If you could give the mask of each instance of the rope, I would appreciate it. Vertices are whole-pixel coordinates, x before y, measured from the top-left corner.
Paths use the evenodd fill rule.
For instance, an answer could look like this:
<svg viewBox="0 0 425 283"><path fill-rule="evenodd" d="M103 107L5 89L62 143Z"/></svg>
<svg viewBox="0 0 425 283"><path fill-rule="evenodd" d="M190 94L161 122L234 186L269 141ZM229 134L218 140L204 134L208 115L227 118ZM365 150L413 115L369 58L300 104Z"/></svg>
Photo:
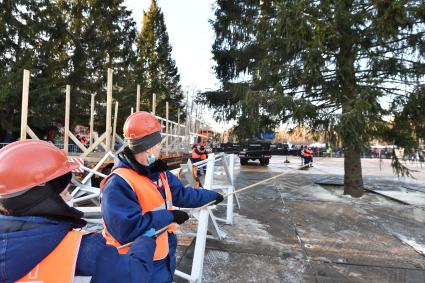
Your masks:
<svg viewBox="0 0 425 283"><path fill-rule="evenodd" d="M222 195L224 198L241 192L252 188L259 185L278 178L285 175L290 173L295 170L294 168L294 170L290 170L286 172L281 173L272 177L258 182L247 186L227 194ZM193 215L196 212L208 207L216 202L216 200L214 200L200 207L191 209L189 212L189 215ZM160 234L166 230L172 225L175 223L173 223L164 227L157 231L156 230L155 236L159 234ZM135 241L132 241L117 248L120 249L131 246L134 242ZM296 170L309 166L309 164L305 164L296 169Z"/></svg>
<svg viewBox="0 0 425 283"><path fill-rule="evenodd" d="M159 235L160 234L165 231L175 223L172 223L162 228L155 232L155 236ZM132 242L127 243L116 248L118 249L122 249L130 246L136 241L132 241Z"/></svg>

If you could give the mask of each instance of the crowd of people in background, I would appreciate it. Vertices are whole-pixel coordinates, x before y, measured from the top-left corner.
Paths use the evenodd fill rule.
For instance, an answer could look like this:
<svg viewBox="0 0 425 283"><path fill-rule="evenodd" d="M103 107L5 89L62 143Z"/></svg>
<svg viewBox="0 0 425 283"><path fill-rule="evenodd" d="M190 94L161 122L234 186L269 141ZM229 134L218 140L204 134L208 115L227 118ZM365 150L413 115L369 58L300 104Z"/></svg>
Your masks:
<svg viewBox="0 0 425 283"><path fill-rule="evenodd" d="M36 130L36 135L42 140L53 144L60 148L63 148L64 140L64 128L59 126L60 127L52 127L46 130ZM71 132L78 140L84 147L88 148L90 145L90 136L87 127L79 125L77 125ZM0 148L6 145L15 141L19 140L19 133L13 133L5 131L0 131ZM68 152L79 152L81 151L71 138L68 143ZM118 143L117 147L121 146ZM97 150L101 150L100 148Z"/></svg>

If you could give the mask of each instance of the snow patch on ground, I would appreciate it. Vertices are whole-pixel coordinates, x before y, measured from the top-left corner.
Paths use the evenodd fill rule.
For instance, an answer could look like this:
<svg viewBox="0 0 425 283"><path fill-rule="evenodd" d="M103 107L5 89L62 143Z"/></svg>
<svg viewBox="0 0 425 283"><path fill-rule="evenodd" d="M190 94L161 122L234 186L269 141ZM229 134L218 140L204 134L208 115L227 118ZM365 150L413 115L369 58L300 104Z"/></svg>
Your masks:
<svg viewBox="0 0 425 283"><path fill-rule="evenodd" d="M242 242L247 239L257 240L264 241L271 241L272 237L267 230L267 226L254 219L250 219L246 217L236 213L234 215L234 226L225 226L221 228L226 232L227 236L226 240L230 242Z"/></svg>
<svg viewBox="0 0 425 283"><path fill-rule="evenodd" d="M410 239L405 236L398 234L393 234L404 243L410 246L416 251L421 254L425 256L425 244L417 243L414 239Z"/></svg>

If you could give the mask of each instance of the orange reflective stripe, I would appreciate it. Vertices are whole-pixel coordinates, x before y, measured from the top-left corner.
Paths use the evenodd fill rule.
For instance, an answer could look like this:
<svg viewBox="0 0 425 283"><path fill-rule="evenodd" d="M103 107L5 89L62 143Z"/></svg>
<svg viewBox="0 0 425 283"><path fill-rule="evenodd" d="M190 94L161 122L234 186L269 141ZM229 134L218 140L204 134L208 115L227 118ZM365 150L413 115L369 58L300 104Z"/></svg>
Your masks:
<svg viewBox="0 0 425 283"><path fill-rule="evenodd" d="M172 195L165 172L160 174L160 179L165 192L166 198L165 201L158 189L158 186L145 176L140 175L131 169L125 168L118 168L111 173L108 177L115 173L125 180L136 194L137 198L142 210L141 213L144 214L151 211L155 211L161 209L173 210ZM154 255L154 260L159 260L165 258L168 254L169 250L168 243L168 232L173 232L177 229L174 224L167 229L167 231L156 237L156 247ZM118 247L126 243L120 243L109 234L105 224L103 234L108 244ZM123 254L128 252L130 248L124 248L119 250L119 253Z"/></svg>
<svg viewBox="0 0 425 283"><path fill-rule="evenodd" d="M70 231L54 250L35 267L26 275L16 282L21 283L56 283L58 282L69 283L73 282L77 258L82 236L87 233L83 231Z"/></svg>
<svg viewBox="0 0 425 283"><path fill-rule="evenodd" d="M163 186L165 190L166 200L166 205L168 210L172 210L173 208L173 204L171 190L170 191L168 180L166 174L162 173L161 172L160 177L161 181Z"/></svg>
<svg viewBox="0 0 425 283"><path fill-rule="evenodd" d="M205 149L203 150L198 150L200 151L200 155L199 155L201 160L203 160L207 159L207 153Z"/></svg>
<svg viewBox="0 0 425 283"><path fill-rule="evenodd" d="M201 155L197 154L195 150L196 149L192 149L191 158L196 159L202 158L201 157Z"/></svg>

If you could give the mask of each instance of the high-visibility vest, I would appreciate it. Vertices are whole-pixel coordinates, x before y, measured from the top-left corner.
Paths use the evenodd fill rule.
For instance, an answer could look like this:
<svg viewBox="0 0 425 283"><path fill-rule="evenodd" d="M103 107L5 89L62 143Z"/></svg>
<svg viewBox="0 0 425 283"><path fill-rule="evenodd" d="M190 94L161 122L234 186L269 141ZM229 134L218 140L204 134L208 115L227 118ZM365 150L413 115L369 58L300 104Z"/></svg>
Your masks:
<svg viewBox="0 0 425 283"><path fill-rule="evenodd" d="M207 154L206 150L199 150L201 154L200 155L200 159L203 160L207 159Z"/></svg>
<svg viewBox="0 0 425 283"><path fill-rule="evenodd" d="M308 157L313 156L312 150L307 149L305 150L304 151L304 156Z"/></svg>
<svg viewBox="0 0 425 283"><path fill-rule="evenodd" d="M193 159L200 159L201 157L202 156L197 153L196 152L196 148L194 148L193 150L192 148L191 157Z"/></svg>
<svg viewBox="0 0 425 283"><path fill-rule="evenodd" d="M69 283L73 282L78 254L82 236L88 233L83 231L70 231L54 250L38 264L31 271L16 282L21 283L33 282L54 283L58 282Z"/></svg>
<svg viewBox="0 0 425 283"><path fill-rule="evenodd" d="M159 187L147 177L139 174L133 170L126 168L117 168L106 178L101 182L101 189L108 178L114 174L118 175L125 180L136 194L139 203L142 209L142 215L148 212L166 209L170 211L173 210L172 196L166 175L163 171L160 174L160 180L165 191L166 199L164 200L160 192L158 191ZM168 240L168 233L165 232L157 236L156 241L156 247L154 255L154 260L159 260L163 259L167 256L169 251ZM108 244L118 247L126 243L121 243L114 239L107 229L106 225L104 224L103 234ZM121 254L127 253L129 251L129 247L128 247L117 250ZM176 231L175 225L171 225L167 230L169 233Z"/></svg>

